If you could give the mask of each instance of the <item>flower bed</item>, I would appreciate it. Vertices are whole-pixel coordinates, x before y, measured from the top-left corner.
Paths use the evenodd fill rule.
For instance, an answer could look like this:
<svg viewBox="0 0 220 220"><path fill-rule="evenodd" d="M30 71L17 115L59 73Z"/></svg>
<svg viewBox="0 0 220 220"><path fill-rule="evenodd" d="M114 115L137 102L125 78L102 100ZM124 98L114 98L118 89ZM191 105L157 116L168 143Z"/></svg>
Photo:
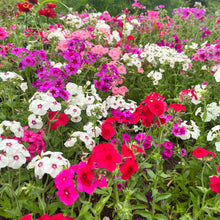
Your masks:
<svg viewBox="0 0 220 220"><path fill-rule="evenodd" d="M18 4L19 13L0 29L0 89L0 152L1 183L0 196L0 219L63 219L67 220L78 219L215 219L220 216L219 194L220 190L220 155L220 107L219 103L220 83L220 19L207 15L204 8L198 3L192 8L182 8L174 9L171 18L161 4L153 11L149 11L137 1L132 4L135 14L130 14L129 9L125 9L119 16L113 17L107 12L86 12L80 13L71 11L58 17L56 13L56 4L46 1L30 0L27 2Z"/></svg>

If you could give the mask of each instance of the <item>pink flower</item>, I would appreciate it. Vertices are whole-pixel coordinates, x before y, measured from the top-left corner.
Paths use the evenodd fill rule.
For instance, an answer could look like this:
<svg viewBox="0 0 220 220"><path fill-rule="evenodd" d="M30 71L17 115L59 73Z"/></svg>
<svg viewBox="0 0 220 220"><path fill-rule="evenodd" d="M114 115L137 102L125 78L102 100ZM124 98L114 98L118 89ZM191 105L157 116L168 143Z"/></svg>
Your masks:
<svg viewBox="0 0 220 220"><path fill-rule="evenodd" d="M121 52L119 48L114 48L110 50L108 54L113 60L118 60L120 55L121 55Z"/></svg>
<svg viewBox="0 0 220 220"><path fill-rule="evenodd" d="M22 137L22 141L29 142L29 143L33 142L37 139L38 135L32 131L30 130L24 132L24 136Z"/></svg>
<svg viewBox="0 0 220 220"><path fill-rule="evenodd" d="M126 69L123 64L121 65L120 65L117 69L120 74L126 74Z"/></svg>
<svg viewBox="0 0 220 220"><path fill-rule="evenodd" d="M112 90L113 95L118 95L119 94L119 90L118 87L113 87Z"/></svg>
<svg viewBox="0 0 220 220"><path fill-rule="evenodd" d="M74 172L73 172L69 169L65 169L63 170L56 176L55 180L55 184L58 189L63 189L63 188L71 186L73 183L72 179L73 179Z"/></svg>
<svg viewBox="0 0 220 220"><path fill-rule="evenodd" d="M138 72L143 74L144 72L143 68L139 67L138 68Z"/></svg>
<svg viewBox="0 0 220 220"><path fill-rule="evenodd" d="M66 205L72 205L74 202L79 196L79 195L74 186L75 185L71 185L71 186L66 187L58 190L57 194L60 200Z"/></svg>

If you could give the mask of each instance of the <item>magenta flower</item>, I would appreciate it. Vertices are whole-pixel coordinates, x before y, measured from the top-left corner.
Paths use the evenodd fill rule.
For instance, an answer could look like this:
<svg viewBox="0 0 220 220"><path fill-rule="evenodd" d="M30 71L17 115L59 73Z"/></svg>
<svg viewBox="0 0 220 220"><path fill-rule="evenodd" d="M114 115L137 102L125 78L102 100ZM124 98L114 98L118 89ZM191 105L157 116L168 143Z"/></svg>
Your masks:
<svg viewBox="0 0 220 220"><path fill-rule="evenodd" d="M66 205L72 205L74 202L79 196L79 195L74 186L75 185L71 185L71 186L66 187L62 189L59 189L57 192L57 194L60 200L61 201Z"/></svg>
<svg viewBox="0 0 220 220"><path fill-rule="evenodd" d="M74 174L74 172L69 169L65 169L63 170L57 175L55 179L55 183L56 187L60 190L61 189L65 189L63 188L70 187L72 184L73 186L73 179L72 181Z"/></svg>

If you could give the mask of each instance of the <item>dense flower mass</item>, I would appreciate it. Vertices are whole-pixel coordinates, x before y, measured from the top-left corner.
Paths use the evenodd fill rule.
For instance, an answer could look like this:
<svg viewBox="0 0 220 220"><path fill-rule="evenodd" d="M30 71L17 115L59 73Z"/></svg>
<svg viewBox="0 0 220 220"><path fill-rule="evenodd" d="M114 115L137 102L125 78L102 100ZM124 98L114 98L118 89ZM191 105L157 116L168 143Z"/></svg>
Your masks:
<svg viewBox="0 0 220 220"><path fill-rule="evenodd" d="M220 188L218 153L220 149L220 109L219 96L220 70L220 44L219 33L220 21L218 13L196 2L193 8L188 7L192 2L181 1L181 8L175 8L171 15L169 1L155 7L145 6L136 0L132 3L126 2L126 8L115 16L108 12L98 12L91 10L83 10L82 2L67 10L70 2L56 4L52 1L29 0L15 3L18 11L15 18L8 13L7 20L0 23L0 168L1 174L0 215L8 219L70 220L77 219L130 219L136 217L142 219L183 219L190 216L194 219L219 218L218 195ZM80 4L80 12L74 10ZM0 16L4 19L5 11ZM103 2L102 8L108 1Z"/></svg>

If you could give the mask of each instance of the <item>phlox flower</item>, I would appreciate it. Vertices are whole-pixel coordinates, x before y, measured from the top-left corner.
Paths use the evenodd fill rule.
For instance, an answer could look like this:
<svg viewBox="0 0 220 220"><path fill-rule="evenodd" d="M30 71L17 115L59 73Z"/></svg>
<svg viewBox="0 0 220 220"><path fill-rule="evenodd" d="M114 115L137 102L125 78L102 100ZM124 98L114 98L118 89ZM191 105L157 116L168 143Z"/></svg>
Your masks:
<svg viewBox="0 0 220 220"><path fill-rule="evenodd" d="M211 181L210 186L211 190L217 193L220 193L220 177L214 176L213 175L210 179L210 183Z"/></svg>
<svg viewBox="0 0 220 220"><path fill-rule="evenodd" d="M67 123L69 119L66 115L66 114L58 112L56 112L48 111L49 115L47 120L48 122L48 126L49 124L50 129L55 130L56 130L59 125L65 126Z"/></svg>
<svg viewBox="0 0 220 220"><path fill-rule="evenodd" d="M43 125L43 123L40 117L38 117L34 114L32 114L28 116L28 124L30 128L41 129Z"/></svg>
<svg viewBox="0 0 220 220"><path fill-rule="evenodd" d="M216 154L203 148L199 147L198 146L195 150L194 148L192 155L196 158L200 160L202 160L204 157L204 159L208 156L209 158L210 156L212 160L216 155Z"/></svg>
<svg viewBox="0 0 220 220"><path fill-rule="evenodd" d="M138 163L133 159L126 159L124 163L120 165L120 171L122 174L121 178L124 180L126 180L130 179L130 178L134 173L138 171Z"/></svg>
<svg viewBox="0 0 220 220"><path fill-rule="evenodd" d="M65 169L61 171L55 178L55 182L56 188L61 189L62 189L66 187L70 187L69 186L73 185L73 179L72 181L74 174L75 173L71 170L69 169Z"/></svg>
<svg viewBox="0 0 220 220"><path fill-rule="evenodd" d="M101 135L105 140L109 140L115 135L115 131L112 125L108 123L103 123L101 127Z"/></svg>
<svg viewBox="0 0 220 220"><path fill-rule="evenodd" d="M61 201L66 205L72 205L74 202L79 196L79 195L74 186L75 185L70 185L72 186L67 186L58 190L57 193L58 196L60 200Z"/></svg>
<svg viewBox="0 0 220 220"><path fill-rule="evenodd" d="M121 155L120 155L112 144L108 143L104 143L95 146L92 151L92 155L94 156L97 166L101 168L106 169L111 172L115 170L117 167L117 163L121 163L122 159Z"/></svg>

